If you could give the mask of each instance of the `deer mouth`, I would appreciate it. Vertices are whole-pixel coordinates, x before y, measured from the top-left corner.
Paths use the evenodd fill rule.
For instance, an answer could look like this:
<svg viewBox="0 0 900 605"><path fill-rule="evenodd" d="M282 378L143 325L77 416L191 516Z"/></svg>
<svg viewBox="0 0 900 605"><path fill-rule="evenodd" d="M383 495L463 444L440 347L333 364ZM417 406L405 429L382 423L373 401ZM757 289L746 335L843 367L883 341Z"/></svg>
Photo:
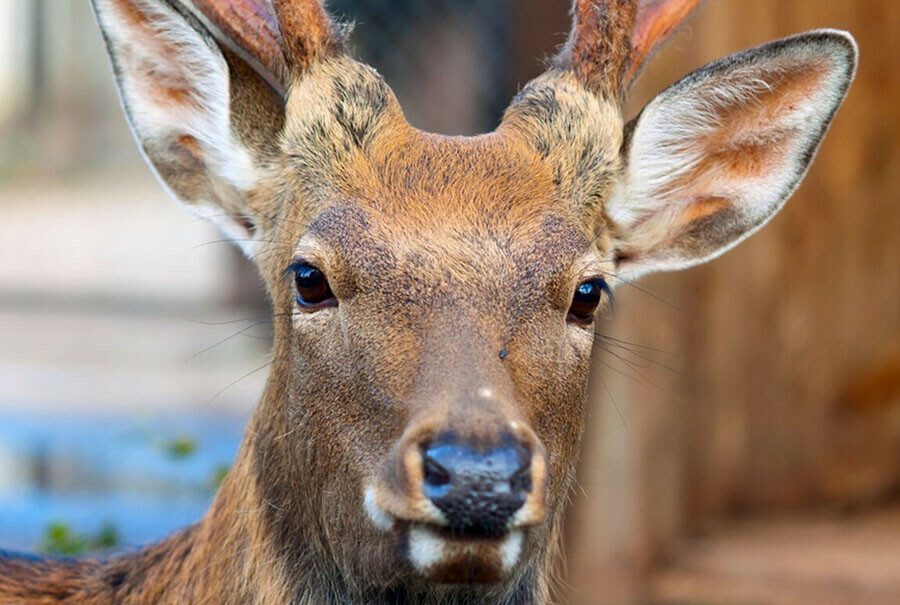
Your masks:
<svg viewBox="0 0 900 605"><path fill-rule="evenodd" d="M449 529L421 524L414 524L409 527L407 541L407 558L416 571L433 582L457 584L464 583L496 583L509 575L519 561L524 540L524 531L520 529L510 531L500 536L482 536L460 535Z"/></svg>
<svg viewBox="0 0 900 605"><path fill-rule="evenodd" d="M526 514L521 514L502 528L490 531L467 531L451 526L438 511L429 511L431 515L400 516L387 511L377 503L375 489L369 488L366 492L364 508L370 521L381 531L399 534L403 541L405 558L415 571L429 581L450 584L486 584L498 582L509 576L520 560L526 533Z"/></svg>

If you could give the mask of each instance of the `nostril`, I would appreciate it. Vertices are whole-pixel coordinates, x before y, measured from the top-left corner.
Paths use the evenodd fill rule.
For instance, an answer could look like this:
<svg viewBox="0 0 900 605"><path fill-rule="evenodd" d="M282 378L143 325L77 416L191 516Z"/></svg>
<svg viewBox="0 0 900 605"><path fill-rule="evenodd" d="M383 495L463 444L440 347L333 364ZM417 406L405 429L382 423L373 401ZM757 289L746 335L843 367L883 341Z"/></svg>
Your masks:
<svg viewBox="0 0 900 605"><path fill-rule="evenodd" d="M530 464L522 466L513 476L510 481L510 487L513 492L520 492L529 493L532 489L532 481Z"/></svg>
<svg viewBox="0 0 900 605"><path fill-rule="evenodd" d="M424 480L428 485L439 487L449 484L451 480L450 473L432 458L426 454L424 460Z"/></svg>

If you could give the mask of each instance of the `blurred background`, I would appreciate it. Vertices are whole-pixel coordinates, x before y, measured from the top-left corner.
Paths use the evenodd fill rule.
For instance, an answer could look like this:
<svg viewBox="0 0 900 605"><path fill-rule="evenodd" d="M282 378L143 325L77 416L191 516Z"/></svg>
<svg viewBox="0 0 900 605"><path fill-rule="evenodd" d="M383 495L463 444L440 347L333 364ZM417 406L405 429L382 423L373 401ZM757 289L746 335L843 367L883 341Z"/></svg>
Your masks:
<svg viewBox="0 0 900 605"><path fill-rule="evenodd" d="M626 113L632 117L655 92L708 61L766 40L817 27L841 27L854 33L862 50L859 74L805 182L786 208L760 234L711 264L676 274L654 276L619 293L618 312L602 328L610 337L599 346L583 460L568 525L567 603L900 603L900 143L900 3L808 0L710 0L644 72ZM68 554L110 551L146 543L201 517L237 448L243 424L262 387L269 343L268 308L252 267L210 227L186 214L166 197L140 158L120 110L98 31L86 0L2 0L0 9L0 322L0 547ZM331 10L356 21L355 53L385 74L415 126L447 134L470 134L492 129L515 90L539 72L568 29L567 0L332 0Z"/></svg>

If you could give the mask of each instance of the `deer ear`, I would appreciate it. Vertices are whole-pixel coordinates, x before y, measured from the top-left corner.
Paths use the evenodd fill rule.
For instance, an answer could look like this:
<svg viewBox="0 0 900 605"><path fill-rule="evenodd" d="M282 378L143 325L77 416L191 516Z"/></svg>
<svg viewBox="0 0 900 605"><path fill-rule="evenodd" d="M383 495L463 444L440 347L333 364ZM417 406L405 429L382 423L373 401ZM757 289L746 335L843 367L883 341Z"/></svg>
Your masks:
<svg viewBox="0 0 900 605"><path fill-rule="evenodd" d="M254 249L257 219L247 202L248 193L258 186L262 164L260 150L244 144L233 128L232 119L234 88L230 80L229 62L201 23L178 3L167 0L93 0L93 4L112 62L122 102L134 134L146 158L172 195L196 214L210 221L251 256Z"/></svg>
<svg viewBox="0 0 900 605"><path fill-rule="evenodd" d="M746 238L774 215L798 186L853 78L857 60L857 45L848 33L831 30L818 30L776 41L718 60L685 77L655 97L626 129L624 174L607 204L607 215L614 224L618 274L633 276L651 271L680 269L698 264L717 256Z"/></svg>

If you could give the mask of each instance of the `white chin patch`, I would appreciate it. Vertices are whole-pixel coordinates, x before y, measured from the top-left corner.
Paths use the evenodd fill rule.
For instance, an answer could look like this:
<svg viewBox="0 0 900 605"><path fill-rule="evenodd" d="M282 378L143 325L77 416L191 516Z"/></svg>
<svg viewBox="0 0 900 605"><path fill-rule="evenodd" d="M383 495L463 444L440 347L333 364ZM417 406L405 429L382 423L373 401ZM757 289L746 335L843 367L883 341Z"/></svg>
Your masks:
<svg viewBox="0 0 900 605"><path fill-rule="evenodd" d="M388 531L392 529L394 522L393 517L378 507L375 501L374 491L372 487L368 487L365 493L364 500L364 508L371 522L378 528L384 531Z"/></svg>
<svg viewBox="0 0 900 605"><path fill-rule="evenodd" d="M515 530L508 534L500 545L501 564L504 572L510 572L518 561L521 553L523 538L523 532L520 530Z"/></svg>
<svg viewBox="0 0 900 605"><path fill-rule="evenodd" d="M445 540L430 529L421 527L412 526L409 533L409 557L412 564L420 573L424 573L446 560L445 545Z"/></svg>
<svg viewBox="0 0 900 605"><path fill-rule="evenodd" d="M504 574L510 572L519 561L524 537L522 530L516 530L496 540L484 539L446 538L428 527L412 526L409 532L409 561L420 574L427 575L439 570L443 566L450 565L461 560L479 560L486 566L500 569Z"/></svg>

